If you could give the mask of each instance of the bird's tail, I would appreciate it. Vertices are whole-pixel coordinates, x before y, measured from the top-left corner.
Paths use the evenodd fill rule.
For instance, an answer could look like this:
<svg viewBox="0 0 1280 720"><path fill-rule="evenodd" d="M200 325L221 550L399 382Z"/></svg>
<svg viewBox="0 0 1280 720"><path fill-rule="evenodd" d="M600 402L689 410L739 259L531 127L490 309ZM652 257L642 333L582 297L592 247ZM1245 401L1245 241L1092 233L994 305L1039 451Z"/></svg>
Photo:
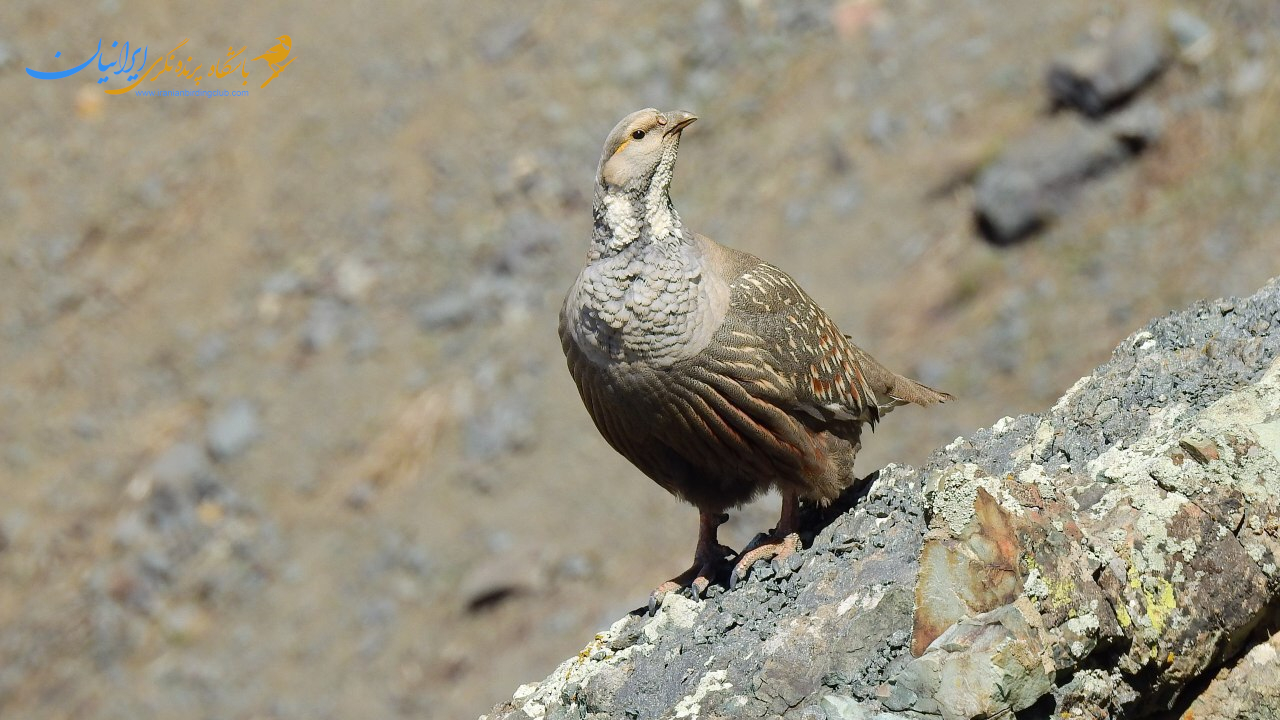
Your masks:
<svg viewBox="0 0 1280 720"><path fill-rule="evenodd" d="M927 407L955 399L951 394L937 390L900 375L895 375L892 386L889 390L888 395L898 401Z"/></svg>
<svg viewBox="0 0 1280 720"><path fill-rule="evenodd" d="M934 389L908 378L890 371L857 346L850 344L850 350L853 354L869 387L885 411L899 405L910 403L926 407L955 399L952 395Z"/></svg>

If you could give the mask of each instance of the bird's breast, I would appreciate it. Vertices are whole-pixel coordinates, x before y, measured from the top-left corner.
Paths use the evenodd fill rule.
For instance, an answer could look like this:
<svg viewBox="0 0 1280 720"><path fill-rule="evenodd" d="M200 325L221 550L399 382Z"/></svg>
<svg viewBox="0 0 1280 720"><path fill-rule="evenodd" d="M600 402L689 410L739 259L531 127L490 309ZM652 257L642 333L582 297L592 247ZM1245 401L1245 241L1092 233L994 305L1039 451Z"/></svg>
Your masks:
<svg viewBox="0 0 1280 720"><path fill-rule="evenodd" d="M566 300L564 323L577 345L596 364L623 362L665 367L698 354L709 344L726 313L728 294L722 283L706 277L699 267L675 262L657 262L652 258L609 258L586 265Z"/></svg>

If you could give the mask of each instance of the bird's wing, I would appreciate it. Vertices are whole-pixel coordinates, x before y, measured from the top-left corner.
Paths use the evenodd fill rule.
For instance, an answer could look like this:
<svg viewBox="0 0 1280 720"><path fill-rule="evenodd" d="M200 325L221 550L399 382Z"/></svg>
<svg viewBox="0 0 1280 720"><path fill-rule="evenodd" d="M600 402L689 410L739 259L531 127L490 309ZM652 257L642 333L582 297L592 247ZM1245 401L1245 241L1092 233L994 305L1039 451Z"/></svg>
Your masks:
<svg viewBox="0 0 1280 720"><path fill-rule="evenodd" d="M892 398L878 396L867 376L869 356L852 346L826 313L785 272L767 263L759 262L744 269L730 284L730 312L717 338L722 346L751 356L740 363L744 368L753 362L758 370L758 378L746 373L752 393L766 393L770 402L806 415L819 424L875 423L887 404L891 408Z"/></svg>

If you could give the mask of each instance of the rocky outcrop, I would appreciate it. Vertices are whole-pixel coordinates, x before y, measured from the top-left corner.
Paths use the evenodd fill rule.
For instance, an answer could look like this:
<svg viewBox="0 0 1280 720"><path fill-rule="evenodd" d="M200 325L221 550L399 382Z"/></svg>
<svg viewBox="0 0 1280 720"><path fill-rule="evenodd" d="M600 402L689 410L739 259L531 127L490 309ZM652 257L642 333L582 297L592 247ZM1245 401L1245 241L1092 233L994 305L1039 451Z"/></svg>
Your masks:
<svg viewBox="0 0 1280 720"><path fill-rule="evenodd" d="M1020 717L1161 717L1232 718L1275 717L1280 684L1276 658L1280 640L1280 452L1280 282L1275 281L1248 299L1202 303L1157 321L1124 341L1107 364L1074 385L1050 411L1000 421L939 451L922 470L892 465L878 472L866 492L825 517L811 514L806 549L785 566L764 568L731 592L717 587L706 600L671 594L652 618L637 612L618 621L540 683L525 685L487 718L738 718L877 719Z"/></svg>

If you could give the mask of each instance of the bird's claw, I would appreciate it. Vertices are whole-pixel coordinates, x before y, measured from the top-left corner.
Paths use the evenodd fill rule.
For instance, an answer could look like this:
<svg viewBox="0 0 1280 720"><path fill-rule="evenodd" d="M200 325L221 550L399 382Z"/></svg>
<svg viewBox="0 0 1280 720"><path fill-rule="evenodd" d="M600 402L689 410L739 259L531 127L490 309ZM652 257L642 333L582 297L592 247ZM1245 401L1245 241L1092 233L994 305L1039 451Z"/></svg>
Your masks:
<svg viewBox="0 0 1280 720"><path fill-rule="evenodd" d="M781 568L786 560L802 548L798 533L791 533L781 538L770 536L757 536L740 555L730 575L729 582L730 590L734 589L740 581L744 580L749 576L752 566L762 560L772 560L776 567Z"/></svg>
<svg viewBox="0 0 1280 720"><path fill-rule="evenodd" d="M705 597L708 590L730 560L737 558L739 554L727 546L717 545L713 556L700 558L685 572L663 583L650 594L648 607L650 616L654 615L664 598L672 592L677 592L686 587L690 588L695 599Z"/></svg>

